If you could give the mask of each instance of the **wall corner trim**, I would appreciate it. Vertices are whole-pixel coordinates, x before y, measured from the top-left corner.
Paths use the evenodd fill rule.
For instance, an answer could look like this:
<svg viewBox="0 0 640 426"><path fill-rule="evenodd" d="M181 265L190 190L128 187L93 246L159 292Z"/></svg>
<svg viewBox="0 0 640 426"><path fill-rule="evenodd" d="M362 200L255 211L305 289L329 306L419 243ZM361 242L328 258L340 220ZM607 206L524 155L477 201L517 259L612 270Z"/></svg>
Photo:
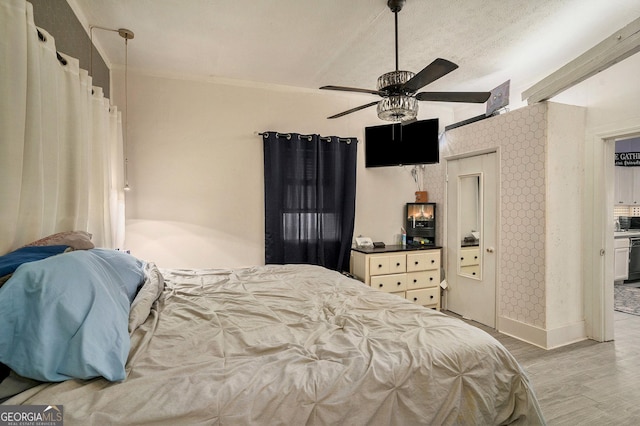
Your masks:
<svg viewBox="0 0 640 426"><path fill-rule="evenodd" d="M552 329L545 329L505 317L499 317L498 322L498 330L499 332L547 350L556 348L585 340L587 340L585 322L581 321Z"/></svg>

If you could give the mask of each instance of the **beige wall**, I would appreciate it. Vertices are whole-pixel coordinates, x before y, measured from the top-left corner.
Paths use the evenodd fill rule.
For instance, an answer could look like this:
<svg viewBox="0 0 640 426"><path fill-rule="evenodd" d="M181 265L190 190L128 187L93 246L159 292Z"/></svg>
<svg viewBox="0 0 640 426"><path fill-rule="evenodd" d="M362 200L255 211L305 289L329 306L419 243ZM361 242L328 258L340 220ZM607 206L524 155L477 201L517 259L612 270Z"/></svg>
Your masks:
<svg viewBox="0 0 640 426"><path fill-rule="evenodd" d="M583 275L581 255L582 245L582 211L584 164L584 155L583 151L586 119L586 109L555 103L549 103L547 117L546 177L546 219L545 224L546 248L546 329L557 330L579 324L584 320L583 299Z"/></svg>
<svg viewBox="0 0 640 426"><path fill-rule="evenodd" d="M229 81L207 81L159 76L129 71L129 122L130 182L134 190L127 195L127 246L141 257L167 267L233 267L263 263L262 151L260 138L254 135L254 131L273 130L356 136L362 142L364 126L379 124L373 108L336 120L325 120L326 116L370 101L370 97L351 94L343 95L316 91ZM589 137L603 127L608 129L640 122L640 80L636 78L640 65L640 55L635 55L556 97L552 101L587 106L583 185L572 182L583 198L582 203L572 199L563 205L573 211L590 211L599 207L589 203L590 195L600 183L589 173L595 161ZM392 243L402 222L402 206L412 200L415 187L407 168L364 169L363 144L359 148L355 233ZM581 287L549 288L563 297L547 302L540 285L517 285L510 282L512 289L500 288L502 309L517 321L539 328L569 324L581 311L574 302L567 315L562 314L563 298L581 298ZM443 217L444 188L441 174L426 176L425 186L431 200L440 204L439 216ZM587 271L593 263L587 257L590 241L590 219L580 218L579 224L582 235L582 269ZM440 117L441 127L454 121L450 112L422 102L420 118ZM114 70L113 77L114 103L124 108L122 70ZM511 256L518 251L519 239L504 237ZM445 137L440 140L444 157L448 151ZM559 303L552 312L538 308ZM514 162L521 161L521 151L515 151ZM557 283L551 282L546 286L563 286L561 278ZM443 242L440 221L438 244ZM479 123L483 125L500 118L496 117ZM517 109L513 108L512 113L529 114ZM582 278L587 281L592 274L586 272ZM501 264L514 260L505 256ZM427 167L436 171L442 164ZM521 95L512 91L512 100ZM487 138L501 137L500 132ZM558 249L565 246L558 240ZM523 284L528 279L519 277Z"/></svg>
<svg viewBox="0 0 640 426"><path fill-rule="evenodd" d="M397 167L368 169L364 167L363 130L365 126L380 124L373 107L340 119L326 120L326 116L372 101L370 96L347 95L234 81L207 81L183 78L172 78L128 71L128 122L129 182L133 190L127 194L127 216L126 245L134 254L165 267L237 267L264 263L264 229L262 139L254 133L268 130L357 137L359 141L355 235L365 235L387 243L395 243L402 221L404 203L413 201L416 187L408 168ZM441 127L448 123L449 111L422 103L419 118L441 117ZM114 76L115 103L125 109L121 69Z"/></svg>

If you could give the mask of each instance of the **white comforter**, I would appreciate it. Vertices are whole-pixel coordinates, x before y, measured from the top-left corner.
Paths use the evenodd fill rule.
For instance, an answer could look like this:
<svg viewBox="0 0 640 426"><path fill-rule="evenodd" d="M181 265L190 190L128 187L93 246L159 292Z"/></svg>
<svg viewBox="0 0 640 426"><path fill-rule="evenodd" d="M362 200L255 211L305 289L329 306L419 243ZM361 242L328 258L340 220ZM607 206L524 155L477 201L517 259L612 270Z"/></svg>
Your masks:
<svg viewBox="0 0 640 426"><path fill-rule="evenodd" d="M540 424L544 422L528 379L514 358L491 336L456 319L375 290L335 272L309 265L284 265L231 270L171 270L153 271L133 305L130 320L132 347L127 366L127 380L112 384L103 379L43 384L5 402L9 404L29 404L64 405L65 424L187 424L256 425L473 424Z"/></svg>

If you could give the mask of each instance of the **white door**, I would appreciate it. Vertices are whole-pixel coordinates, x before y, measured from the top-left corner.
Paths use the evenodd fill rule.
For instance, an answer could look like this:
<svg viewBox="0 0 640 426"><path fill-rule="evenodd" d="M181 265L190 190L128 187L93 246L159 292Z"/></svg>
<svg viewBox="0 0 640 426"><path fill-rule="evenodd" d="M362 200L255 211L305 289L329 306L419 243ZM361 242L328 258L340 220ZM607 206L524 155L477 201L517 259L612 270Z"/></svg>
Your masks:
<svg viewBox="0 0 640 426"><path fill-rule="evenodd" d="M496 293L497 239L498 167L497 154L494 152L447 161L447 173L446 246L447 256L446 279L448 283L447 298L447 309L464 317L479 322L492 328L496 328Z"/></svg>

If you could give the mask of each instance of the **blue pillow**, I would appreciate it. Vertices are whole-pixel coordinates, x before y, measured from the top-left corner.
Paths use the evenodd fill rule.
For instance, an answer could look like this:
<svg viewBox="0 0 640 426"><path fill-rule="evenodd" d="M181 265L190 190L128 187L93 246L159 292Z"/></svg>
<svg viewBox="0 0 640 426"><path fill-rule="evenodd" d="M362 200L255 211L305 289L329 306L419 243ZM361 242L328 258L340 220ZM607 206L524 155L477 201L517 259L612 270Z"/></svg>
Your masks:
<svg viewBox="0 0 640 426"><path fill-rule="evenodd" d="M88 379L101 376L111 381L119 381L125 378L125 366L130 346L128 323L131 296L144 280L143 262L130 255L112 250L95 249L76 251L34 262L26 263L20 266L0 290L0 310L2 317L0 324L0 361L22 376L42 381L62 381L73 378Z"/></svg>
<svg viewBox="0 0 640 426"><path fill-rule="evenodd" d="M62 253L70 247L66 245L55 245L51 246L30 246L21 248L0 257L0 277L13 273L21 264L28 262L36 261L44 259L48 257Z"/></svg>
<svg viewBox="0 0 640 426"><path fill-rule="evenodd" d="M108 269L109 275L113 284L117 284L126 294L131 305L140 287L143 283L145 278L144 271L144 262L127 253L121 251L108 249L91 249L90 253L101 260L101 264L103 268Z"/></svg>

